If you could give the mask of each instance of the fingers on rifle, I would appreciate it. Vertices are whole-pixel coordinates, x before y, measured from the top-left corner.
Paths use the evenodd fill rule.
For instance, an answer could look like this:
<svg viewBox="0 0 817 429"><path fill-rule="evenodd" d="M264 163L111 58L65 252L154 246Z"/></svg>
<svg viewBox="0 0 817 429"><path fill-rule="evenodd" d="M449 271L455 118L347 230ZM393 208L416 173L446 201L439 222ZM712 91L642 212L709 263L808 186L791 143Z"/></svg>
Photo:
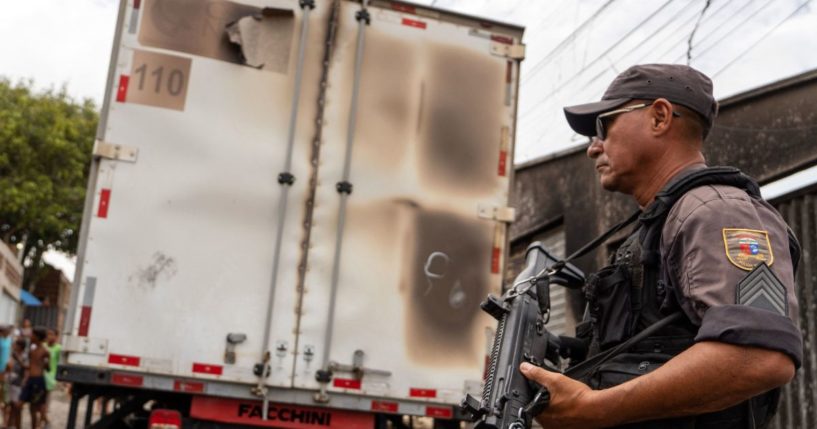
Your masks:
<svg viewBox="0 0 817 429"><path fill-rule="evenodd" d="M526 362L525 362L520 365L520 371L528 378L536 381L542 383L550 380L555 374L542 368L536 366Z"/></svg>

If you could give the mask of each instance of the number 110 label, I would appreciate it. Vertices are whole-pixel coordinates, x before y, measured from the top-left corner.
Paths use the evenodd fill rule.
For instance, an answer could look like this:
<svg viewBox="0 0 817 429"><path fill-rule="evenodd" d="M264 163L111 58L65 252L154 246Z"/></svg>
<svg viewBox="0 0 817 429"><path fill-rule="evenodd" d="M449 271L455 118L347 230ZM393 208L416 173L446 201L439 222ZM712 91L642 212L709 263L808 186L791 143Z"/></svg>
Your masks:
<svg viewBox="0 0 817 429"><path fill-rule="evenodd" d="M191 59L146 51L134 50L132 70L128 80L126 98L128 102L184 111L191 66Z"/></svg>

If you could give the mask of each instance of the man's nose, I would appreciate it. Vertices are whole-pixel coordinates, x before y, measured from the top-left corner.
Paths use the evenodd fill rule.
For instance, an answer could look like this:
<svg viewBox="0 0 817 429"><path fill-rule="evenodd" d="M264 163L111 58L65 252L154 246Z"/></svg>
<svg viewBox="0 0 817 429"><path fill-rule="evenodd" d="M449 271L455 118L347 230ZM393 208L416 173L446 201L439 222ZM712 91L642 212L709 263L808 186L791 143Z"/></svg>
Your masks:
<svg viewBox="0 0 817 429"><path fill-rule="evenodd" d="M592 159L594 159L600 155L603 151L602 146L602 141L594 136L591 140L590 144L587 149L587 156Z"/></svg>

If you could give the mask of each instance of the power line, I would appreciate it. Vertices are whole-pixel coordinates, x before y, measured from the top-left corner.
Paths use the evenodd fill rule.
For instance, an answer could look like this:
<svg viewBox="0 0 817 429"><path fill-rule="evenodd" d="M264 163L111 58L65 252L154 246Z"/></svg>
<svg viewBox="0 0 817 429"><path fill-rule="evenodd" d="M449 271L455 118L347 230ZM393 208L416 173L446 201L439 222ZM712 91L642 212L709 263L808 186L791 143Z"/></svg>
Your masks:
<svg viewBox="0 0 817 429"><path fill-rule="evenodd" d="M746 49L739 54L714 74L713 78L719 75L748 53L762 41L783 24L793 17L809 3L812 1L810 0L806 0L799 6L789 15L765 33L765 34Z"/></svg>
<svg viewBox="0 0 817 429"><path fill-rule="evenodd" d="M661 24L649 35L644 39L650 41L662 31L667 31L667 35L654 44L655 47L663 46L672 36L677 34L685 27L692 23L699 14L696 10L683 21L679 16L673 16ZM611 70L617 74L616 65L639 49L644 48L646 44L641 44L633 47L613 61L609 57L605 58L611 62L610 67L606 67L579 87L583 88L576 97L577 100L585 99L581 96L589 91L597 92L595 82L609 74ZM543 121L537 123L533 128L543 129L536 139L537 142L542 140L548 133L549 126L558 120L559 115L550 115ZM549 97L541 99L536 107L531 109L520 116L520 121L526 121L534 117L528 115L546 103L551 104L557 100ZM730 2L724 1L716 10L707 16L702 22L708 22L719 16ZM678 40L672 43L673 48L682 42L688 36L683 36ZM639 63L656 49L654 48L634 63ZM725 23L733 19L736 14L732 14L721 22ZM682 21L679 25L671 26L672 21ZM756 0L749 0L749 5Z"/></svg>
<svg viewBox="0 0 817 429"><path fill-rule="evenodd" d="M706 40L723 28L725 24L732 20L742 12L747 7L758 0L749 0L743 7L738 9L725 19L721 21L720 25L715 26L715 29L703 36L697 44L693 44L693 49L701 45ZM682 37L675 42L665 51L656 57L658 59L663 58L668 55L680 45L687 37L682 35ZM725 6L729 4L727 0L718 11L714 12L710 17L710 19L717 15L721 10L725 10ZM648 55L645 55L636 61L640 61Z"/></svg>
<svg viewBox="0 0 817 429"><path fill-rule="evenodd" d="M575 40L575 37L581 32L588 28L588 25L604 12L610 5L617 0L609 0L603 5L564 39L552 50L534 65L532 69L528 72L528 76L531 76L546 65L549 60L559 53ZM523 82L528 79L523 78Z"/></svg>
<svg viewBox="0 0 817 429"><path fill-rule="evenodd" d="M724 40L728 37L734 35L737 29L743 26L747 23L759 13L764 10L772 4L773 4L773 0L769 0L759 8L749 15L744 19L730 29L721 37L711 44L705 49L696 55L696 58L700 58L717 46ZM674 60L674 62L680 61L683 57L683 55Z"/></svg>
<svg viewBox="0 0 817 429"><path fill-rule="evenodd" d="M694 36L697 31L702 20L707 10L710 6L712 0L707 0L702 10L698 20L695 26L690 34L688 41L687 58L687 65L690 65L691 58L691 54Z"/></svg>
<svg viewBox="0 0 817 429"><path fill-rule="evenodd" d="M690 24L699 13L693 12L687 19L667 33L666 37L662 38L655 46L656 48L663 45L671 37L681 31L681 29ZM584 83L579 87L585 89L581 94L593 87L592 84L596 81L600 79L609 72L609 68L605 68ZM645 39L650 40L662 31L668 30L672 21L677 20L678 16L673 16L663 23ZM617 59L612 61L612 68L644 45L636 45ZM704 21L708 22L720 14L730 2L724 1L720 7L707 17ZM672 48L656 58L661 58L672 50L676 46L687 37L683 35L680 39L672 43ZM535 108L539 107L551 99L549 98L541 98L536 104ZM639 63L651 54L651 50L632 63ZM526 116L534 110L533 107L520 115L520 120L524 120ZM728 22L736 14L733 14L722 22ZM749 0L750 3L756 0ZM709 33L708 36L713 33Z"/></svg>
<svg viewBox="0 0 817 429"><path fill-rule="evenodd" d="M634 33L639 30L641 26L652 19L661 11L675 0L667 0L664 4L654 11L646 18L632 28L622 37L597 57L589 64L563 83L543 97L543 99L525 112L523 112L521 116L527 115L546 99L558 92L566 86L570 84L571 81L579 76L591 66L601 60L604 56L615 48L621 43Z"/></svg>

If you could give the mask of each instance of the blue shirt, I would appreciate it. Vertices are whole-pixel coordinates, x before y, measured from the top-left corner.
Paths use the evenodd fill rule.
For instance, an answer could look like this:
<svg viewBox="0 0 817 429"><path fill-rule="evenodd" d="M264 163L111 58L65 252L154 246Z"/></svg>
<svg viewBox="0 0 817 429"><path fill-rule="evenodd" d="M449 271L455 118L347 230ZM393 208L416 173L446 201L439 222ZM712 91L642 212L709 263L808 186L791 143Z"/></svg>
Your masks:
<svg viewBox="0 0 817 429"><path fill-rule="evenodd" d="M10 335L6 337L0 338L0 371L4 371L8 363L10 358L11 350L12 339Z"/></svg>

